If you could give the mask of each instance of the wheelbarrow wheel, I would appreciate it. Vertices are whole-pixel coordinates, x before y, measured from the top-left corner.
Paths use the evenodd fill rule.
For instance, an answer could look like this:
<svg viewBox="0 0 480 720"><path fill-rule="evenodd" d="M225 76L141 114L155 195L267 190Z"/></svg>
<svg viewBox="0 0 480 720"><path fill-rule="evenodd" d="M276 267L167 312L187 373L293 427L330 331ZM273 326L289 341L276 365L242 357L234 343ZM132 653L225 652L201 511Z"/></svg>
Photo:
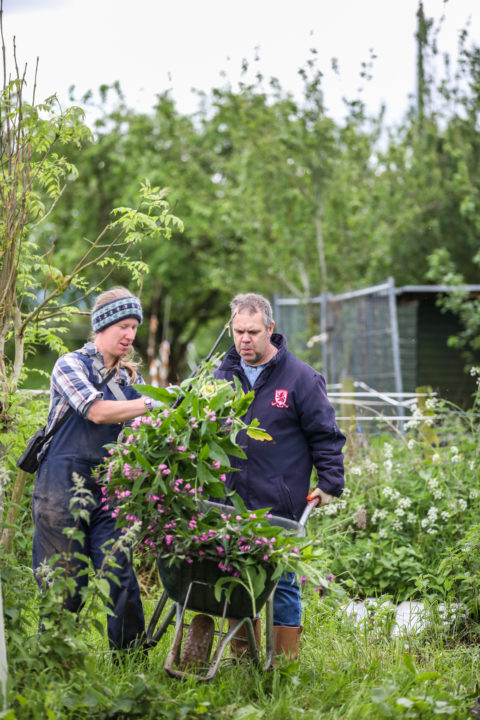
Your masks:
<svg viewBox="0 0 480 720"><path fill-rule="evenodd" d="M187 667L200 668L208 664L213 642L215 627L213 618L205 614L196 614L191 622L183 645L183 649L179 664L180 670Z"/></svg>

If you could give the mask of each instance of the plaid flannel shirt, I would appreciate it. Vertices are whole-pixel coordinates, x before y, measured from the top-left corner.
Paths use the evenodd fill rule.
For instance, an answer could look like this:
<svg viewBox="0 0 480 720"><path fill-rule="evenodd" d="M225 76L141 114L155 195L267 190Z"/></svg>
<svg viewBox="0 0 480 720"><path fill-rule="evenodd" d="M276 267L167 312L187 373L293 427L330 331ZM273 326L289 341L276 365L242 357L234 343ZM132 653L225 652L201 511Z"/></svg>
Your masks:
<svg viewBox="0 0 480 720"><path fill-rule="evenodd" d="M55 364L52 373L50 391L50 403L47 424L47 433L61 418L70 406L83 417L87 419L90 408L95 401L103 398L103 392L95 387L89 379L86 366L75 353L71 352L60 357ZM126 368L120 365L118 375L113 378L113 382L118 382L120 387L131 384L131 377ZM97 352L94 343L88 342L81 349L89 356L97 354L103 364L102 354ZM95 383L99 384L103 380L100 374L94 367ZM138 374L135 384L144 384L143 378Z"/></svg>

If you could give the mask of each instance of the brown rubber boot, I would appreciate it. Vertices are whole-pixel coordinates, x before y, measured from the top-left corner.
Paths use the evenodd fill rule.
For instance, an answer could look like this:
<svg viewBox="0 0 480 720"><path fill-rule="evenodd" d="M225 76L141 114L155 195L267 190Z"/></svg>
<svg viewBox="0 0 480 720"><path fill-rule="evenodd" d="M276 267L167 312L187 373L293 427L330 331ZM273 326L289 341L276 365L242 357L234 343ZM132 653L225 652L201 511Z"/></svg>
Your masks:
<svg viewBox="0 0 480 720"><path fill-rule="evenodd" d="M235 659L246 658L251 658L251 656L245 623L237 632L230 642L232 655ZM258 617L252 618L252 622L257 649L259 649L261 644L261 619ZM228 620L229 625L229 629L232 628L236 621L232 620Z"/></svg>
<svg viewBox="0 0 480 720"><path fill-rule="evenodd" d="M275 656L274 667L278 667L278 661L284 658L291 660L296 660L298 656L300 639L303 628L303 626L296 627L286 626L274 626L273 629L274 651Z"/></svg>

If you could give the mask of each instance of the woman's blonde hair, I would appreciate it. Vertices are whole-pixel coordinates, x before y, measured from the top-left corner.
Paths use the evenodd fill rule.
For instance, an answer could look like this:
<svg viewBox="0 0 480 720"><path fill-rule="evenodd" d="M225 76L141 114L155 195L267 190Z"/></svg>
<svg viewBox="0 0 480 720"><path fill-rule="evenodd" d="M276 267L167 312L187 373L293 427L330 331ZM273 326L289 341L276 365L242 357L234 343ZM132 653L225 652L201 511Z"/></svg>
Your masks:
<svg viewBox="0 0 480 720"><path fill-rule="evenodd" d="M126 297L134 297L132 293L127 289L121 286L118 286L103 292L98 296L92 309L92 312L104 305ZM133 382L135 382L138 376L137 368L139 367L140 362L136 360L136 354L134 348L130 347L125 357L117 363L125 367L131 376ZM97 335L97 332L92 331L90 337L90 338L94 343Z"/></svg>

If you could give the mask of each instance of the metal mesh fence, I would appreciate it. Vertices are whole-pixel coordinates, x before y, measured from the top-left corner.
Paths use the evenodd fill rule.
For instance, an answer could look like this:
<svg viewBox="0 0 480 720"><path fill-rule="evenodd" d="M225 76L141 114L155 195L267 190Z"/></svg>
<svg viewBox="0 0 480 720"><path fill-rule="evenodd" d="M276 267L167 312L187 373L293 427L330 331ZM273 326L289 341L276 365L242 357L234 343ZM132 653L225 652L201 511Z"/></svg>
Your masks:
<svg viewBox="0 0 480 720"><path fill-rule="evenodd" d="M352 378L384 392L402 392L394 282L390 280L386 283L362 290L336 295L327 294L304 301L288 298L274 298L274 309L278 329L287 336L290 349L322 372L329 384L338 384L345 378Z"/></svg>
<svg viewBox="0 0 480 720"><path fill-rule="evenodd" d="M329 298L327 302L327 336L326 341L328 349L327 374L329 383L338 383L344 378L352 378L382 391L394 391L398 389L395 365L395 352L394 331L392 325L389 286L377 286L368 292L350 293Z"/></svg>

